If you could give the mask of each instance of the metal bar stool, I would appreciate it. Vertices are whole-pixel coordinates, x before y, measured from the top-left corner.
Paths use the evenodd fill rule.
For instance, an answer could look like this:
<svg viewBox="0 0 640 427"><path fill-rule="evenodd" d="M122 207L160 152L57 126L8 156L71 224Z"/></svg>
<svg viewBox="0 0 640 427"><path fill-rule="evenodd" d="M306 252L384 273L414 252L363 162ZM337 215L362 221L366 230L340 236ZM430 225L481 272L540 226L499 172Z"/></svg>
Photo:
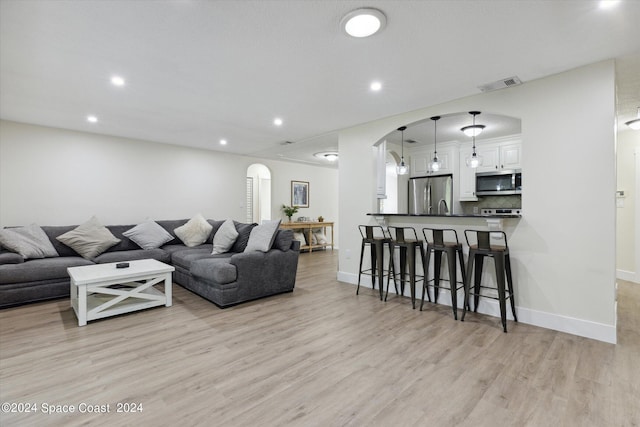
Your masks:
<svg viewBox="0 0 640 427"><path fill-rule="evenodd" d="M376 274L378 278L380 299L383 300L383 278L387 275L387 293L388 289L389 278L393 276L397 292L397 286L395 283L395 273L393 269L392 257L393 251L391 244L391 238L384 230L381 226L365 225L358 226L362 238L359 269L358 282L356 293L358 296L362 274L371 275L372 279L372 286L375 290ZM370 256L371 268L363 270L364 251L366 246L370 246ZM384 270L384 249L385 245L388 247L391 258L389 262L389 269Z"/></svg>
<svg viewBox="0 0 640 427"><path fill-rule="evenodd" d="M512 275L507 238L505 233L501 231L493 231L465 230L465 238L470 249L465 282L465 303L463 313L461 320L464 321L470 295L474 295L474 312L477 312L479 297L485 297L499 300L502 325L505 333L507 332L506 317L506 298L510 300L512 314L515 322L517 322L515 307ZM481 278L483 266L484 257L492 257L495 263L498 298L481 294L481 288L494 289L496 288L485 286L481 286ZM490 240L492 235L499 235L504 242L504 246L492 244ZM475 274L474 291L471 293L471 278L474 273L474 260L475 262ZM470 244L469 236L474 234L476 244ZM507 281L508 289L505 289L505 274Z"/></svg>
<svg viewBox="0 0 640 427"><path fill-rule="evenodd" d="M409 266L409 280L412 305L415 310L415 292L416 282L420 281L424 281L424 275L416 275L416 248L420 253L419 258L424 270L424 252L423 241L418 238L416 231L413 227L399 227L389 226L388 229L392 238L391 243L391 264L394 265L394 258L395 248L399 248L400 264L400 272L396 274L394 269L394 285L396 276L400 276L400 285L401 293L404 293L404 286L407 274L406 267ZM387 289L385 300L388 295L388 282Z"/></svg>
<svg viewBox="0 0 640 427"><path fill-rule="evenodd" d="M453 229L443 229L423 228L422 230L427 246L425 257L423 264L425 269L425 276L423 294L420 309L422 311L424 303L424 294L429 295L428 287L432 286L434 289L434 302L437 304L440 285L440 281L448 282L451 295L451 300L454 317L457 321L457 291L464 288L465 277L466 277L462 244L459 242L457 232ZM446 254L449 273L449 280L440 278L442 258L442 254ZM434 257L434 275L433 279L428 279L428 272L430 260L430 256L433 251ZM461 283L457 279L457 259L459 262L462 278ZM433 281L433 285L428 284Z"/></svg>

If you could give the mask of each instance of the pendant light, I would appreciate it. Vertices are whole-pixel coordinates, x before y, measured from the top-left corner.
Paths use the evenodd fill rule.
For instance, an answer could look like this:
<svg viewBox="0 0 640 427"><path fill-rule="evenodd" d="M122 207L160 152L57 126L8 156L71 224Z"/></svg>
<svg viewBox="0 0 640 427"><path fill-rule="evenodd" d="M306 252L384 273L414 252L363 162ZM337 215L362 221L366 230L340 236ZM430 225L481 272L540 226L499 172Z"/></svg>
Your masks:
<svg viewBox="0 0 640 427"><path fill-rule="evenodd" d="M404 140L403 133L406 128L406 126L402 126L397 129L397 130L401 131L401 148L402 152L401 157L401 161L399 165L397 166L396 171L398 175L405 175L409 173L409 166L405 164L403 153L403 144Z"/></svg>
<svg viewBox="0 0 640 427"><path fill-rule="evenodd" d="M430 118L430 119L434 121L434 155L433 159L431 163L431 170L435 172L439 171L441 167L441 163L438 158L437 153L437 122L440 118L440 116L434 116Z"/></svg>
<svg viewBox="0 0 640 427"><path fill-rule="evenodd" d="M476 168L482 165L482 157L477 155L476 151L475 142L475 136L481 132L485 127L484 125L476 125L475 122L476 115L478 115L482 112L476 111L472 111L468 113L473 116L473 125L461 128L461 130L467 134L466 129L473 129L474 131L470 131L473 143L473 150L472 154L466 161L467 166L471 168Z"/></svg>
<svg viewBox="0 0 640 427"><path fill-rule="evenodd" d="M627 126L634 130L640 130L640 107L638 107L637 118L626 122L625 123Z"/></svg>

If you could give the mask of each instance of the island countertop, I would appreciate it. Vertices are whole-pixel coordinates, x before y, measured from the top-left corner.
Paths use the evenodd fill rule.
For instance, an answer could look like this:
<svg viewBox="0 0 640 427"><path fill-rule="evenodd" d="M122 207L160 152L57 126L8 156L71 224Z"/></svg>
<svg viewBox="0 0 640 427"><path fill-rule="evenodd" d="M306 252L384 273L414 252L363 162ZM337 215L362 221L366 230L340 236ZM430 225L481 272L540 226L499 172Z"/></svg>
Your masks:
<svg viewBox="0 0 640 427"><path fill-rule="evenodd" d="M429 218L427 217L444 218L479 218L483 219L492 218L514 218L518 219L522 217L522 215L514 214L502 214L498 215L482 214L453 214L449 215L441 214L420 214L398 213L367 213L367 215L372 216L378 216L401 217L422 217Z"/></svg>

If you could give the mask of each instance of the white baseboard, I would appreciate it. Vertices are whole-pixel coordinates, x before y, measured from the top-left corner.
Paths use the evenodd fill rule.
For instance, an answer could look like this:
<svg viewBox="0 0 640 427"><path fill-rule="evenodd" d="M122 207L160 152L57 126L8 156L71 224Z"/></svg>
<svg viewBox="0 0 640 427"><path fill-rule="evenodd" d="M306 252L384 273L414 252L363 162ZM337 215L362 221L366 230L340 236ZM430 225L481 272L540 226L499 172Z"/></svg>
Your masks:
<svg viewBox="0 0 640 427"><path fill-rule="evenodd" d="M590 321L521 307L516 307L519 322L588 338L614 344L617 340L615 325L608 325ZM500 317L499 301L482 298L478 308L478 312L496 317ZM337 281L353 284L357 284L358 275L339 271L337 275ZM441 290L438 299L438 304L452 305L449 290ZM371 288L371 276L363 275L361 281L361 286ZM462 309L462 289L458 297L458 306ZM410 290L406 287L404 296L410 297ZM509 310L507 311L507 319L514 320ZM416 297L421 299L422 295L421 289ZM390 291L394 292L392 283Z"/></svg>
<svg viewBox="0 0 640 427"><path fill-rule="evenodd" d="M618 269L617 271L616 269L616 278L619 279L635 283L640 284L640 278L638 277L637 276L635 272L632 272Z"/></svg>

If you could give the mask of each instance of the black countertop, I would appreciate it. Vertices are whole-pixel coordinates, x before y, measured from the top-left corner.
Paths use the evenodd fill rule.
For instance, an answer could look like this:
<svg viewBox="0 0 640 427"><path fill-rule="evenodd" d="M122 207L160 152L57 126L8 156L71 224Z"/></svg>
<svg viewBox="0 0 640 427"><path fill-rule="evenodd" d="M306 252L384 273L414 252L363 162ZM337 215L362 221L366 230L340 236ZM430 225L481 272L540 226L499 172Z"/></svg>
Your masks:
<svg viewBox="0 0 640 427"><path fill-rule="evenodd" d="M438 214L419 214L397 213L369 213L366 215L375 216L380 216L413 217L427 217L450 218L521 218L523 215L493 215L471 214L454 214L450 215Z"/></svg>

